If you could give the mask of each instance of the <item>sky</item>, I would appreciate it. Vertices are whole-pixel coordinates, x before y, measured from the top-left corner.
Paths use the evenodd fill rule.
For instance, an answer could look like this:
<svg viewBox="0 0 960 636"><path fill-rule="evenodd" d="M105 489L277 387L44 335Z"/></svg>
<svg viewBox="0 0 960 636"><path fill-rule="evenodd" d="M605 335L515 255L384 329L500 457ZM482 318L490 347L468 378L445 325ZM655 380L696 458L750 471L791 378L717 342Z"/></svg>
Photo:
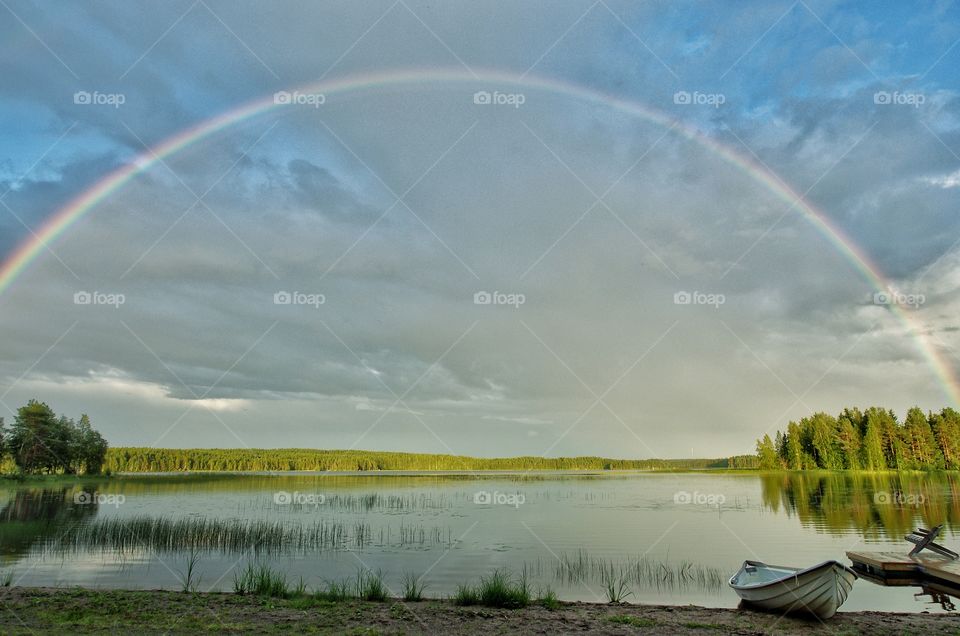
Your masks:
<svg viewBox="0 0 960 636"><path fill-rule="evenodd" d="M17 407L34 397L75 418L85 412L114 446L347 448L496 456L714 457L752 452L756 438L811 413L874 404L894 409L958 407L960 276L960 8L954 2L518 2L270 2L174 1L147 6L121 2L63 3L1 0L0 28L0 263L33 243L38 255L0 288L0 413L10 422ZM118 169L133 173L56 236L44 233L45 224ZM165 154L156 150L179 136L191 142Z"/></svg>

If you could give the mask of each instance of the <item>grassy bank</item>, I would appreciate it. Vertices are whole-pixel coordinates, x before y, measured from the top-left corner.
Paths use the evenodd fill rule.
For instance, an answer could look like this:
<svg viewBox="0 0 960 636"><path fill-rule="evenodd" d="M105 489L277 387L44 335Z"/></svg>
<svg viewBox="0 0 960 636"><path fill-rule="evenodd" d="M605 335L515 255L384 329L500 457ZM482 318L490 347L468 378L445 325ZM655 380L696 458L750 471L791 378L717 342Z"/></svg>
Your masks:
<svg viewBox="0 0 960 636"><path fill-rule="evenodd" d="M114 472L248 471L473 471L496 470L664 470L724 468L737 466L736 458L702 459L619 459L590 456L551 458L528 456L500 458L481 458L455 455L349 450L281 449L172 449L119 447L109 449L104 467Z"/></svg>
<svg viewBox="0 0 960 636"><path fill-rule="evenodd" d="M747 611L691 607L612 605L576 603L532 604L520 609L499 609L473 606L465 607L443 600L405 601L401 599L332 601L316 597L284 599L221 593L187 593L156 591L100 591L76 589L8 588L0 590L0 632L7 634L99 634L106 633L167 634L220 633L267 634L290 633L327 634L527 634L531 633L652 634L770 633L785 634L887 634L922 633L926 635L956 634L960 623L955 616L866 612L842 613L823 624L813 621Z"/></svg>

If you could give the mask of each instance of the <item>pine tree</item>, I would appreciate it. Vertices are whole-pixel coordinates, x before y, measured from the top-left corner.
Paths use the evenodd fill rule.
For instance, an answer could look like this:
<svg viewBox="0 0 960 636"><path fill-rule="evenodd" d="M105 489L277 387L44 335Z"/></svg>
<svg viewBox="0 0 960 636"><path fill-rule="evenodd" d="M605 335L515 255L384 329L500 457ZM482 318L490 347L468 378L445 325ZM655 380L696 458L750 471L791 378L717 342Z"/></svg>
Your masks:
<svg viewBox="0 0 960 636"><path fill-rule="evenodd" d="M843 468L851 470L857 470L861 468L861 452L862 442L859 430L858 422L855 424L845 411L838 419L838 444L843 460Z"/></svg>
<svg viewBox="0 0 960 636"><path fill-rule="evenodd" d="M66 449L60 449L60 456L54 448L60 445L60 436L57 431L59 423L54 413L47 404L31 399L27 405L18 409L10 434L9 447L14 460L20 470L27 473L44 472L53 472L64 463L61 458Z"/></svg>
<svg viewBox="0 0 960 636"><path fill-rule="evenodd" d="M903 436L907 461L907 467L917 470L922 469L943 468L943 459L936 442L929 420L918 407L913 407L908 411L903 428Z"/></svg>

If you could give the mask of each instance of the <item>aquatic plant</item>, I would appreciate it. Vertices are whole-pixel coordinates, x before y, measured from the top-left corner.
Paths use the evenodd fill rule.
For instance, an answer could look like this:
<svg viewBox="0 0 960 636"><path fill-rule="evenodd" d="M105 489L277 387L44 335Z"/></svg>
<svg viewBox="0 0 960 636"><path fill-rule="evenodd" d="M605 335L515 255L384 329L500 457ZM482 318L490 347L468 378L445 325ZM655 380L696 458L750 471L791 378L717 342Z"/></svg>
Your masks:
<svg viewBox="0 0 960 636"><path fill-rule="evenodd" d="M593 557L585 550L578 550L573 556L565 553L559 556L554 572L556 579L568 584L598 581L605 585L612 580L621 580L626 584L631 584L642 588L662 590L672 590L695 589L714 591L721 589L725 576L719 569L686 561L675 564L650 558L646 556L629 557L624 560L615 560Z"/></svg>
<svg viewBox="0 0 960 636"><path fill-rule="evenodd" d="M290 598L290 589L286 577L282 572L273 570L269 565L248 563L243 570L239 571L234 578L234 589L235 593L278 598Z"/></svg>
<svg viewBox="0 0 960 636"><path fill-rule="evenodd" d="M425 585L421 581L419 577L412 573L405 573L403 585L404 586L403 597L405 601L415 602L423 600L423 593L425 589Z"/></svg>
<svg viewBox="0 0 960 636"><path fill-rule="evenodd" d="M374 573L370 571L359 570L357 575L356 584L356 596L362 600L371 601L383 601L388 597L388 592L380 572Z"/></svg>
<svg viewBox="0 0 960 636"><path fill-rule="evenodd" d="M209 550L241 554L250 551L256 554L300 552L317 552L325 550L363 549L372 545L403 547L409 545L443 545L451 542L449 530L444 534L440 528L425 528L421 526L401 526L397 535L388 528L380 528L377 535L369 523L358 521L349 526L342 521L321 519L312 522L205 518L201 517L163 518L137 516L96 518L87 523L73 525L47 546L49 550L60 552L99 549L127 552L148 548L157 552L204 551Z"/></svg>
<svg viewBox="0 0 960 636"><path fill-rule="evenodd" d="M452 601L457 605L484 605L488 607L500 607L508 609L514 609L525 607L530 604L530 587L525 573L516 581L512 580L508 574L501 570L495 570L490 576L481 578L479 586L459 585Z"/></svg>

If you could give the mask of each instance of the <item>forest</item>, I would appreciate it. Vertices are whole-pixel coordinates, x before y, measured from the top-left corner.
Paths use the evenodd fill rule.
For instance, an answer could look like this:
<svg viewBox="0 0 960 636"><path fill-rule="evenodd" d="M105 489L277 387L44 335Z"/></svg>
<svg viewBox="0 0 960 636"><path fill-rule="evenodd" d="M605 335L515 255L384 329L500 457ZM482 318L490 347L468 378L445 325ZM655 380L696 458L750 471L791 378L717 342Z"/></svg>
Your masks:
<svg viewBox="0 0 960 636"><path fill-rule="evenodd" d="M785 431L777 431L774 440L767 434L757 441L757 463L759 468L766 470L788 469L793 470L821 469L836 470L960 470L960 413L951 408L925 414L918 406L909 409L902 424L893 411L871 406L862 411L858 408L845 408L837 417L821 412L789 423Z"/></svg>
<svg viewBox="0 0 960 636"><path fill-rule="evenodd" d="M396 470L424 471L439 470L467 471L494 470L666 470L724 468L728 466L730 459L700 459L678 460L647 459L643 460L612 459L592 456L555 458L535 457L479 458L453 455L353 450L269 449L178 449L121 447L108 450L105 466L114 472L244 471L363 471Z"/></svg>

